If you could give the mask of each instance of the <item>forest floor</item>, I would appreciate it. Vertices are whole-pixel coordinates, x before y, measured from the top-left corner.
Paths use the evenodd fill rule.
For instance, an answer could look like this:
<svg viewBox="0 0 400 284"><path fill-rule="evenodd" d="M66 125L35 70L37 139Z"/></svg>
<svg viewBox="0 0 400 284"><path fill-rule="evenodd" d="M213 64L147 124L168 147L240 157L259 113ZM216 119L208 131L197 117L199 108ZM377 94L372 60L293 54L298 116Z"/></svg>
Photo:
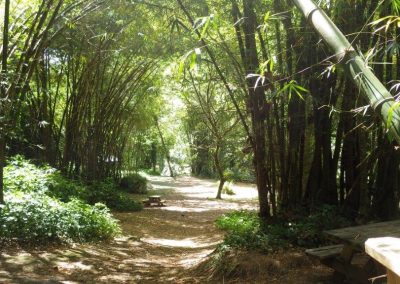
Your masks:
<svg viewBox="0 0 400 284"><path fill-rule="evenodd" d="M0 252L0 283L277 283L329 283L332 271L309 260L301 250L292 249L269 256L244 252L239 253L236 258L253 264L249 271L241 271L242 275L237 275L233 279L213 278L202 267L202 263L209 262L209 256L223 239L223 233L215 227L215 219L227 212L239 209L255 209L257 205L255 186L244 184L234 185L235 196L225 196L225 200L215 200L217 182L189 177L180 177L176 179L161 177L150 177L152 188L149 193L161 195L167 206L159 208L147 208L141 212L129 213L115 213L114 216L119 219L124 235L109 243L85 244L78 244L70 246L57 246L36 248L32 247L14 247L2 248ZM257 272L253 267L258 266Z"/></svg>

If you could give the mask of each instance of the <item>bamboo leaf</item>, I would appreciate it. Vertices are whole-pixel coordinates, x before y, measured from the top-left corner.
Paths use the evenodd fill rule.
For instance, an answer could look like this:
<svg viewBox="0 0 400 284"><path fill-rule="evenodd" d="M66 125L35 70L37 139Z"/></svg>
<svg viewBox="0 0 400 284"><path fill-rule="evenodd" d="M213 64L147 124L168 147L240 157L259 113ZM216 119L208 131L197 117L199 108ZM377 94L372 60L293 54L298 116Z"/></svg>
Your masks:
<svg viewBox="0 0 400 284"><path fill-rule="evenodd" d="M193 50L192 50L188 52L181 58L179 65L178 72L178 76L179 76L183 75L185 67L186 62L188 57L193 53Z"/></svg>
<svg viewBox="0 0 400 284"><path fill-rule="evenodd" d="M388 114L386 126L387 130L388 129L391 127L393 119L393 115L394 111L400 107L400 102L395 102L397 103L394 103L392 107L389 109Z"/></svg>
<svg viewBox="0 0 400 284"><path fill-rule="evenodd" d="M208 16L206 19L206 22L202 30L200 37L200 39L203 39L207 32L210 22L210 18Z"/></svg>
<svg viewBox="0 0 400 284"><path fill-rule="evenodd" d="M269 12L271 11L269 11L265 13L264 18L264 23L267 23L270 18L271 13Z"/></svg>
<svg viewBox="0 0 400 284"><path fill-rule="evenodd" d="M192 53L189 67L191 71L192 70L196 67L196 57L197 59L196 53Z"/></svg>

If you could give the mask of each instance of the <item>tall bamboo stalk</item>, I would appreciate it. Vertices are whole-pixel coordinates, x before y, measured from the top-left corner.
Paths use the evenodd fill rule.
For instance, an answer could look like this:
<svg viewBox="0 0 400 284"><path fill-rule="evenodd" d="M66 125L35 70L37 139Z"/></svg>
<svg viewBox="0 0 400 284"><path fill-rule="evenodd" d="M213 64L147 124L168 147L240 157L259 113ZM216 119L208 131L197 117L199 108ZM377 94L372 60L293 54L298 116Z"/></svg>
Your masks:
<svg viewBox="0 0 400 284"><path fill-rule="evenodd" d="M389 124L388 126L390 134L400 143L400 107L396 107L394 98L387 89L374 74L371 69L363 59L358 54L344 35L320 7L319 7L311 0L292 0L295 5L299 8L315 30L322 38L330 48L334 51L337 61L345 66L347 73L361 91L366 97L370 105L381 118L385 124Z"/></svg>
<svg viewBox="0 0 400 284"><path fill-rule="evenodd" d="M7 75L8 71L7 69L8 65L7 62L8 58L8 54L9 32L8 34L9 26L9 20L10 0L5 1L3 36L2 57L1 68L0 83L1 95L0 116L5 116L5 109L4 105L6 102L7 82L8 80ZM4 184L3 179L5 159L6 142L5 137L6 129L5 125L4 118L0 125L0 187L0 204L4 204Z"/></svg>

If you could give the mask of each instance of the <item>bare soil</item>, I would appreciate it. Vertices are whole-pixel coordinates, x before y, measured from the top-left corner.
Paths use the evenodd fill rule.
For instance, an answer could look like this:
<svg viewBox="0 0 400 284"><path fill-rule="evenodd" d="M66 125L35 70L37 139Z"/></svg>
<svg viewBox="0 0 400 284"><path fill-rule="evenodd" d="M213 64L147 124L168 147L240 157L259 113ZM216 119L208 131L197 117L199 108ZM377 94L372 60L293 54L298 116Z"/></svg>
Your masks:
<svg viewBox="0 0 400 284"><path fill-rule="evenodd" d="M330 283L332 271L309 260L301 250L289 250L267 256L258 253L234 252L223 257L234 268L228 273L216 271L210 264L210 256L223 238L223 233L216 228L214 222L217 217L229 211L241 209L257 209L257 193L254 186L247 184L234 185L235 196L224 196L224 200L215 200L217 184L215 181L186 177L180 177L176 179L161 177L151 177L151 194L161 195L166 204L163 208L147 208L141 212L129 213L115 213L114 216L119 219L124 235L108 243L84 244L38 248L12 247L2 248L0 252L0 283ZM140 200L144 196L133 196L133 198Z"/></svg>

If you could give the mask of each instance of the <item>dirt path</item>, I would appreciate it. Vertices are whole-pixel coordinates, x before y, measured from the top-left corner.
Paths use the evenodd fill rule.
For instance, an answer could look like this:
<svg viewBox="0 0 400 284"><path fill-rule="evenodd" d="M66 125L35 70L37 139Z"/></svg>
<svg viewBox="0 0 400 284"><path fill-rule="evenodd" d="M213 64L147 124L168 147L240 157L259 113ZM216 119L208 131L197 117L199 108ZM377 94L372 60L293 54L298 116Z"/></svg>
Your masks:
<svg viewBox="0 0 400 284"><path fill-rule="evenodd" d="M152 188L151 193L161 195L166 202L167 207L146 209L137 213L116 213L115 215L121 222L124 236L106 244L89 244L70 247L25 250L20 248L3 250L0 255L0 283L184 283L203 283L204 279L190 277L185 272L215 249L216 245L222 240L223 234L214 227L214 220L223 213L238 209L256 209L256 189L249 185L235 186L236 195L221 201L213 199L216 193L216 182L188 177L181 177L176 180L163 177L151 177Z"/></svg>

